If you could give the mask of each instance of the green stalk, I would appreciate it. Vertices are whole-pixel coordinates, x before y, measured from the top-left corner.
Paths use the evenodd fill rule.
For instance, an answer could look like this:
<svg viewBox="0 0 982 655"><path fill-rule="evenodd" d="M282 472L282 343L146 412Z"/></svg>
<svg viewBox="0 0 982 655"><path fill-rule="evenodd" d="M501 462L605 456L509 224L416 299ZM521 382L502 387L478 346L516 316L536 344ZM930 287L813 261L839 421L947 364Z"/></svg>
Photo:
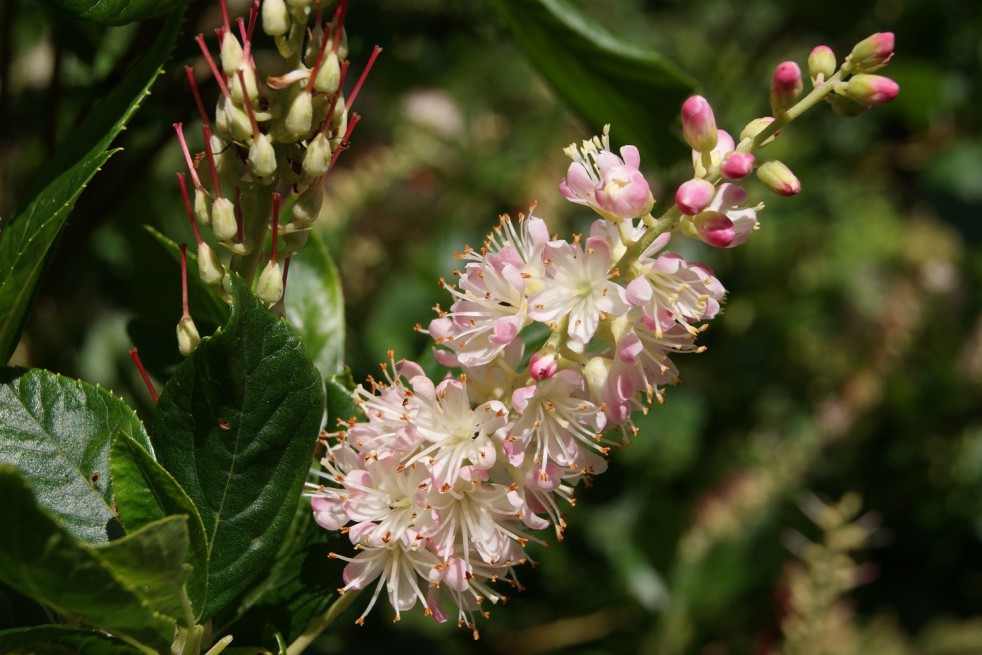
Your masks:
<svg viewBox="0 0 982 655"><path fill-rule="evenodd" d="M326 612L314 620L307 628L304 633L288 646L285 655L299 655L325 630L331 625L334 621L355 599L359 594L359 590L348 590L333 602Z"/></svg>

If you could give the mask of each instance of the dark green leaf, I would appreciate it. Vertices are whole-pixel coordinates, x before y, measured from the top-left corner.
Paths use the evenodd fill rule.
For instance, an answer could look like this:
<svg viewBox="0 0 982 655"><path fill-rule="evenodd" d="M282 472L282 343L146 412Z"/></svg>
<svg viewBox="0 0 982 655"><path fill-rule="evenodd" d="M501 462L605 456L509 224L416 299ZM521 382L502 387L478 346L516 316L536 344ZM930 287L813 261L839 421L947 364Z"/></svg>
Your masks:
<svg viewBox="0 0 982 655"><path fill-rule="evenodd" d="M170 644L175 622L154 611L136 591L113 574L109 566L93 549L78 542L39 507L26 483L12 467L0 464L0 525L5 526L0 532L0 580L20 592L31 597L58 612L109 632L122 638L127 637L157 648L165 648Z"/></svg>
<svg viewBox="0 0 982 655"><path fill-rule="evenodd" d="M240 279L234 278L234 305L228 324L203 341L196 351L178 368L161 395L151 433L159 460L184 488L200 511L209 539L208 599L203 616L207 618L233 599L269 566L296 510L311 460L324 408L324 398L320 378L295 332L261 305Z"/></svg>
<svg viewBox="0 0 982 655"><path fill-rule="evenodd" d="M149 449L150 445L142 424L131 408L109 391L42 370L0 369L0 463L14 465L31 484L40 504L56 515L69 532L87 543L104 541L123 535L112 506L113 496L109 456L112 439L117 434L125 434Z"/></svg>
<svg viewBox="0 0 982 655"><path fill-rule="evenodd" d="M39 0L44 4L76 19L94 22L107 25L120 25L143 20L164 14L182 6L186 0L102 0L95 2L88 0Z"/></svg>
<svg viewBox="0 0 982 655"><path fill-rule="evenodd" d="M282 550L278 553L275 564L267 576L246 599L240 611L244 612L231 629L239 643L261 643L273 650L278 645L267 638L267 626L274 626L289 644L302 634L314 618L324 613L337 596L334 591L341 577L342 561L328 559L327 555L332 550L331 541L337 539L337 533L329 533L314 522L309 503L302 502Z"/></svg>
<svg viewBox="0 0 982 655"><path fill-rule="evenodd" d="M203 609L207 588L208 547L203 524L197 509L187 494L167 471L140 445L125 435L119 434L112 446L110 462L117 507L121 523L130 532L167 516L180 515L187 516L187 528L189 543L187 562L191 567L186 589L196 615Z"/></svg>
<svg viewBox="0 0 982 655"><path fill-rule="evenodd" d="M116 150L106 150L131 117L161 71L177 36L183 12L175 12L166 22L153 45L134 65L119 85L97 106L58 152L38 174L35 182L18 209L6 220L0 238L0 270L5 271L0 281L0 363L7 362L17 343L26 315L66 219L87 183Z"/></svg>
<svg viewBox="0 0 982 655"><path fill-rule="evenodd" d="M0 652L10 655L134 655L135 649L124 642L97 631L60 625L42 625L38 626L0 631Z"/></svg>
<svg viewBox="0 0 982 655"><path fill-rule="evenodd" d="M344 307L341 284L337 269L327 248L316 232L311 232L308 242L302 251L291 258L285 304L286 318L300 334L308 352L325 378L332 376L339 371L343 360L344 338Z"/></svg>
<svg viewBox="0 0 982 655"><path fill-rule="evenodd" d="M610 123L617 141L635 144L641 149L643 160L672 162L684 153L683 146L665 128L677 119L681 104L695 87L695 82L659 53L627 44L578 11L565 0L488 0L508 25L526 55L566 103L584 119L593 133L598 133L604 124Z"/></svg>
<svg viewBox="0 0 982 655"><path fill-rule="evenodd" d="M176 620L184 617L184 585L190 569L185 563L189 551L188 520L186 516L170 516L146 525L125 537L108 543L92 546L91 550L110 566L115 576L129 586L157 612Z"/></svg>

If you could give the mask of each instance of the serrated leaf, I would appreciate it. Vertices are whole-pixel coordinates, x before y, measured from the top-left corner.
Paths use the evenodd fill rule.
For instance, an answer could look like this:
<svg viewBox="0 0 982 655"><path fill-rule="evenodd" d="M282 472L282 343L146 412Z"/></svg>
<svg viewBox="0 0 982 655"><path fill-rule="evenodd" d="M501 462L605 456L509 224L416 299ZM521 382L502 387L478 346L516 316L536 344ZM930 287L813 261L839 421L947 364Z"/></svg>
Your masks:
<svg viewBox="0 0 982 655"><path fill-rule="evenodd" d="M123 538L104 544L94 545L89 549L109 565L114 575L129 586L156 611L175 620L184 619L183 587L190 569L185 563L189 549L188 524L187 516L169 516L144 526Z"/></svg>
<svg viewBox="0 0 982 655"><path fill-rule="evenodd" d="M200 614L205 602L207 587L208 550L204 527L200 515L189 496L171 475L139 444L125 435L119 434L112 445L110 462L118 512L121 522L127 531L133 531L167 516L186 516L189 546L185 562L191 567L185 589L195 614Z"/></svg>
<svg viewBox="0 0 982 655"><path fill-rule="evenodd" d="M103 542L122 535L123 531L112 507L113 495L109 456L112 440L117 433L126 434L149 450L150 444L142 423L131 408L107 390L45 371L5 368L0 372L0 463L12 465L31 483L40 504L57 516L70 533L86 542Z"/></svg>
<svg viewBox="0 0 982 655"><path fill-rule="evenodd" d="M181 484L199 509L209 540L208 598L202 618L208 618L238 595L269 566L295 512L312 457L324 408L324 397L320 379L299 338L289 325L266 310L237 277L233 281L234 304L229 322L201 344L177 370L161 394L151 433L159 461Z"/></svg>
<svg viewBox="0 0 982 655"><path fill-rule="evenodd" d="M122 25L143 20L164 14L184 5L186 0L102 0L95 2L88 0L39 0L44 4L75 19L94 22L106 25Z"/></svg>
<svg viewBox="0 0 982 655"><path fill-rule="evenodd" d="M342 365L344 352L344 306L340 277L333 260L323 241L316 232L311 232L307 244L302 251L291 257L285 305L286 318L300 334L308 352L325 379L339 372Z"/></svg>
<svg viewBox="0 0 982 655"><path fill-rule="evenodd" d="M9 655L133 655L135 648L104 633L92 630L61 625L41 625L32 627L20 628L0 631L0 652Z"/></svg>
<svg viewBox="0 0 982 655"><path fill-rule="evenodd" d="M641 149L643 161L672 162L687 151L670 133L668 127L677 121L681 104L696 86L695 81L662 55L654 51L627 44L581 13L566 0L488 0L506 23L529 59L560 96L587 124L594 135L607 123L612 124L612 134L620 141L635 144Z"/></svg>
<svg viewBox="0 0 982 655"><path fill-rule="evenodd" d="M0 464L0 525L5 526L0 532L0 581L60 613L118 636L124 635L154 648L163 649L169 646L174 630L174 622L153 610L137 592L114 575L109 566L92 548L80 543L37 505L31 490L13 467Z"/></svg>
<svg viewBox="0 0 982 655"><path fill-rule="evenodd" d="M95 107L87 118L38 174L25 199L5 222L0 237L0 270L6 271L0 281L0 364L8 361L18 341L27 313L68 215L85 186L105 162L118 150L106 150L134 113L161 71L175 41L183 16L183 11L172 14L164 24L154 43L136 62L118 86Z"/></svg>

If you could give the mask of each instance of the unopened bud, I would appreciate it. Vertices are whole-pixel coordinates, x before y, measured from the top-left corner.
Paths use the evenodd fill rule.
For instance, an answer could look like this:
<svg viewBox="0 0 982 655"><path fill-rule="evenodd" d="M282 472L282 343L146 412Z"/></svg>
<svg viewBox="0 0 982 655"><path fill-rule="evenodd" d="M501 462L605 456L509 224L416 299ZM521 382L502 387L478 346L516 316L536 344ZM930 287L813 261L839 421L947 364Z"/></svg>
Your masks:
<svg viewBox="0 0 982 655"><path fill-rule="evenodd" d="M259 98L259 90L257 84L255 71L252 67L247 65L242 68L242 76L245 80L245 90L243 90L241 81L238 73L232 76L229 85L230 92L234 101L244 106L246 102L253 103Z"/></svg>
<svg viewBox="0 0 982 655"><path fill-rule="evenodd" d="M308 176L314 178L319 178L327 172L332 155L332 151L330 143L327 137L322 133L318 133L316 137L309 143L302 165L304 173Z"/></svg>
<svg viewBox="0 0 982 655"><path fill-rule="evenodd" d="M222 69L226 76L232 77L241 66L243 59L243 49L236 36L229 31L225 31L220 48L221 52L221 61Z"/></svg>
<svg viewBox="0 0 982 655"><path fill-rule="evenodd" d="M248 160L250 171L256 176L260 178L265 178L274 174L277 167L276 153L267 135L260 133L254 140L249 150Z"/></svg>
<svg viewBox="0 0 982 655"><path fill-rule="evenodd" d="M800 68L794 61L784 61L776 67L772 80L770 94L770 102L772 110L775 114L785 111L793 105L801 95L803 88L802 76Z"/></svg>
<svg viewBox="0 0 982 655"><path fill-rule="evenodd" d="M177 339L180 353L184 356L190 355L198 346L201 340L193 319L188 315L184 315L180 320L177 326Z"/></svg>
<svg viewBox="0 0 982 655"><path fill-rule="evenodd" d="M294 99L291 105L285 120L285 126L287 130L294 138L299 139L307 135L311 130L313 110L312 109L312 95L306 91L301 91Z"/></svg>
<svg viewBox="0 0 982 655"><path fill-rule="evenodd" d="M286 0L290 8L297 9L304 9L308 7L312 4L312 0Z"/></svg>
<svg viewBox="0 0 982 655"><path fill-rule="evenodd" d="M553 350L543 349L533 354L530 360L529 367L532 377L538 382L553 376L558 370L558 356Z"/></svg>
<svg viewBox="0 0 982 655"><path fill-rule="evenodd" d="M772 117L762 117L753 120L743 129L740 135L740 140L754 139L766 128L771 125L775 119ZM759 148L772 142L779 132L778 132L764 140L759 146Z"/></svg>
<svg viewBox="0 0 982 655"><path fill-rule="evenodd" d="M683 103L681 114L684 139L693 150L704 153L712 151L717 146L718 136L713 110L707 100L701 96L692 96Z"/></svg>
<svg viewBox="0 0 982 655"><path fill-rule="evenodd" d="M279 301L283 293L282 273L279 264L271 259L260 275L256 290L256 296L263 302L267 304L273 304Z"/></svg>
<svg viewBox="0 0 982 655"><path fill-rule="evenodd" d="M328 95L333 94L337 91L340 81L340 65L336 53L332 52L326 53L314 79L314 87L317 91Z"/></svg>
<svg viewBox="0 0 982 655"><path fill-rule="evenodd" d="M837 64L835 55L830 47L823 45L819 45L814 48L809 55L808 60L809 73L813 83L818 83L823 82L832 76L835 72Z"/></svg>
<svg viewBox="0 0 982 655"><path fill-rule="evenodd" d="M750 153L736 152L730 152L724 159L720 167L720 173L724 178L732 180L737 180L747 176L752 172L755 161L754 155Z"/></svg>
<svg viewBox="0 0 982 655"><path fill-rule="evenodd" d="M218 239L223 241L232 239L237 235L238 227L233 204L226 198L216 198L212 205L212 229L215 235Z"/></svg>
<svg viewBox="0 0 982 655"><path fill-rule="evenodd" d="M284 242L288 248L293 251L297 251L303 248L306 244L309 238L310 231L306 228L291 232L283 236Z"/></svg>
<svg viewBox="0 0 982 655"><path fill-rule="evenodd" d="M262 4L262 23L264 32L271 36L280 36L286 34L290 28L291 22L290 14L285 4L284 0L264 0Z"/></svg>
<svg viewBox="0 0 982 655"><path fill-rule="evenodd" d="M196 188L194 195L194 214L199 226L208 227L211 222L211 196L202 188Z"/></svg>
<svg viewBox="0 0 982 655"><path fill-rule="evenodd" d="M772 160L764 163L758 168L757 173L758 179L771 191L782 196L789 196L794 195L800 192L801 186L800 182L787 166L781 162L776 160Z"/></svg>
<svg viewBox="0 0 982 655"><path fill-rule="evenodd" d="M870 106L866 104L859 103L845 96L834 94L829 94L824 97L836 114L848 118L857 117L869 110Z"/></svg>
<svg viewBox="0 0 982 655"><path fill-rule="evenodd" d="M199 276L203 283L210 286L221 283L225 275L224 269L215 251L203 241L197 246L197 257Z"/></svg>
<svg viewBox="0 0 982 655"><path fill-rule="evenodd" d="M699 214L692 219L692 225L698 239L713 247L720 248L726 248L733 242L735 235L734 225L727 215L717 211L708 211Z"/></svg>
<svg viewBox="0 0 982 655"><path fill-rule="evenodd" d="M880 75L858 74L849 79L846 89L846 95L851 99L862 104L870 105L887 103L893 100L899 92L899 85L891 79Z"/></svg>
<svg viewBox="0 0 982 655"><path fill-rule="evenodd" d="M252 124L246 111L238 106L231 98L225 98L223 105L223 111L226 127L223 131L231 135L236 139L242 141L246 141L253 135ZM222 129L221 124L218 129Z"/></svg>
<svg viewBox="0 0 982 655"><path fill-rule="evenodd" d="M317 219L323 206L324 196L323 185L319 183L315 182L305 191L299 195L292 208L291 213L293 221L303 226L309 225Z"/></svg>
<svg viewBox="0 0 982 655"><path fill-rule="evenodd" d="M894 53L895 38L893 32L879 32L868 37L855 46L849 56L847 62L852 72L872 72L885 66L890 60Z"/></svg>
<svg viewBox="0 0 982 655"><path fill-rule="evenodd" d="M693 216L703 211L711 202L715 193L715 186L706 180L697 178L686 181L678 189L675 196L675 201L682 213L688 216Z"/></svg>

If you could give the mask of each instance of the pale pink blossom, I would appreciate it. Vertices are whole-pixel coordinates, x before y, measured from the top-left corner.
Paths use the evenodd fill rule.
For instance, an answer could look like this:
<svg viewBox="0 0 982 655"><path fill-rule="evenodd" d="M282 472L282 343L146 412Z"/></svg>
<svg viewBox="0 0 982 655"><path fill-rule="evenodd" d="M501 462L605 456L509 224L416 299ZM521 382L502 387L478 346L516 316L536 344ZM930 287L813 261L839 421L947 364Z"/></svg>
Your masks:
<svg viewBox="0 0 982 655"><path fill-rule="evenodd" d="M605 125L602 136L584 141L578 149L573 143L563 151L572 159L566 176L559 186L560 193L569 201L591 207L606 218L616 220L636 218L650 212L654 200L647 182L640 170L640 153L635 146L625 146L620 149L620 157L610 151L609 138L609 125Z"/></svg>

